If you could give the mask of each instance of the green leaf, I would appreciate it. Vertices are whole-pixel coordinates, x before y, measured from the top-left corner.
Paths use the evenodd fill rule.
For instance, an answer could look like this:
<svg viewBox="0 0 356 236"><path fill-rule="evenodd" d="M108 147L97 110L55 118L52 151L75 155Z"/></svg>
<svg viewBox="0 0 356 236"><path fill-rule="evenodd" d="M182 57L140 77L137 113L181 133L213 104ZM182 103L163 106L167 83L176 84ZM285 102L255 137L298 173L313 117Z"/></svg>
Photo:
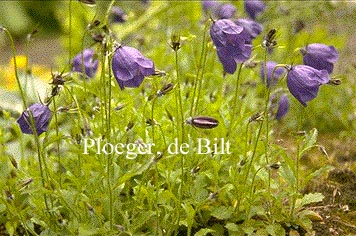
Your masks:
<svg viewBox="0 0 356 236"><path fill-rule="evenodd" d="M219 206L219 207L214 208L213 213L212 211L211 215L218 219L225 220L223 219L228 219L232 216L233 212L233 209L230 207L223 206Z"/></svg>
<svg viewBox="0 0 356 236"><path fill-rule="evenodd" d="M306 135L305 139L300 156L302 156L305 152L314 147L315 144L317 140L318 132L316 128L314 128Z"/></svg>
<svg viewBox="0 0 356 236"><path fill-rule="evenodd" d="M194 222L195 213L196 213L194 209L191 205L192 204L183 204L182 206L186 213L186 219L184 220L186 224L187 228L189 226L192 226Z"/></svg>
<svg viewBox="0 0 356 236"><path fill-rule="evenodd" d="M271 224L266 227L266 229L269 235L274 236L284 235L286 234L284 228L279 224Z"/></svg>
<svg viewBox="0 0 356 236"><path fill-rule="evenodd" d="M324 195L320 193L310 193L305 195L304 195L302 199L298 199L296 202L296 207L299 208L309 204L319 202L323 200L324 199Z"/></svg>
<svg viewBox="0 0 356 236"><path fill-rule="evenodd" d="M194 236L204 236L208 234L208 233L212 233L216 231L211 229L206 228L202 228L204 229L200 229L196 234L195 232Z"/></svg>
<svg viewBox="0 0 356 236"><path fill-rule="evenodd" d="M234 223L228 223L225 225L225 229L226 228L230 231L236 232L240 230L239 229L238 225L237 225Z"/></svg>
<svg viewBox="0 0 356 236"><path fill-rule="evenodd" d="M148 211L144 211L139 213L133 218L131 228L132 226L132 232L135 233L145 224L151 219L154 214L153 212Z"/></svg>

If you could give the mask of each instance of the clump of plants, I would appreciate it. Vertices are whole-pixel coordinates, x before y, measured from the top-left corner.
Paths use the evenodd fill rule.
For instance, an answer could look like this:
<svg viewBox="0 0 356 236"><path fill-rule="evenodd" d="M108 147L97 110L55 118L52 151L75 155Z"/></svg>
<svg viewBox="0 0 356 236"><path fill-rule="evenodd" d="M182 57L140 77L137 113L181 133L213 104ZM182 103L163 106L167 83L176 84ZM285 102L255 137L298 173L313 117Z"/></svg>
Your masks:
<svg viewBox="0 0 356 236"><path fill-rule="evenodd" d="M2 179L0 183L3 193L0 204L1 223L10 235L285 235L291 232L312 235L312 221L321 219L320 215L308 208L309 204L321 201L324 195L318 193L301 194L303 189L309 181L327 169L327 167L310 173L300 169L300 158L311 149L320 148L322 154L327 155L324 147L317 144L318 129L304 130L304 113L309 102L317 100L322 87L340 84L340 80L333 76L333 68L338 59L338 53L334 46L317 41L298 48L284 38L298 37L298 33L287 32L283 25L271 25L263 15L273 11L276 4L245 0L243 4L203 1L192 6L192 10L203 10L199 20L192 13L180 22L179 9L186 9L184 3L154 2L134 2L126 5L137 8L122 10L114 1L100 8L95 1L64 2L67 19L63 23L68 32L64 38L68 51L61 56L69 59L50 78L46 98L30 97L26 94L24 83L31 80L31 74L23 77L17 73L15 48L11 34L5 25L1 27L2 33L7 35L12 49L16 78L23 109L19 115L3 110L1 116L7 120L6 126L0 128ZM292 132L295 139L292 150L285 150L275 139L276 123L292 120L295 127ZM18 156L9 153L6 147L8 143L16 143ZM84 16L85 27L78 29L73 24ZM296 117L287 116L290 109L299 110Z"/></svg>

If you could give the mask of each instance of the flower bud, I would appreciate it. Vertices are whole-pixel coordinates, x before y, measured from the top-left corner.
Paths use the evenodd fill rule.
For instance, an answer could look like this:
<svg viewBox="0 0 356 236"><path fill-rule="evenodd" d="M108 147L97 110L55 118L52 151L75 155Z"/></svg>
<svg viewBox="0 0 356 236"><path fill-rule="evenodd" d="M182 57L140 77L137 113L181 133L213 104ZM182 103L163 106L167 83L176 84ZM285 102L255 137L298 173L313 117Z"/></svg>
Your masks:
<svg viewBox="0 0 356 236"><path fill-rule="evenodd" d="M167 83L169 84L165 84L158 92L157 90L157 96L159 97L167 94L171 91L173 90L174 86L172 83Z"/></svg>
<svg viewBox="0 0 356 236"><path fill-rule="evenodd" d="M219 123L215 118L204 116L199 116L195 117L187 118L186 123L191 125L194 127L204 129L211 129L217 127Z"/></svg>

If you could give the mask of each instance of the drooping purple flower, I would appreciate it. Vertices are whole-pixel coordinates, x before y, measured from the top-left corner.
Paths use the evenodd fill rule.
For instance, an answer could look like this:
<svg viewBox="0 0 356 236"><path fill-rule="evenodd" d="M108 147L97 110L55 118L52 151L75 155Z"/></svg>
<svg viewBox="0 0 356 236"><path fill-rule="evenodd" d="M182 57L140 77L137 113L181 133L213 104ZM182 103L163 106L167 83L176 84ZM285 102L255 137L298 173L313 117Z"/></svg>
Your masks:
<svg viewBox="0 0 356 236"><path fill-rule="evenodd" d="M94 50L90 49L86 49L80 53L75 56L72 61L72 71L83 73L83 68L86 75L90 78L94 77L97 71L98 67L98 60L94 58L94 54L95 54Z"/></svg>
<svg viewBox="0 0 356 236"><path fill-rule="evenodd" d="M119 46L116 50L112 58L112 69L115 77L121 89L123 89L126 87L139 87L143 81L145 76L151 75L155 73L154 63L149 59L145 57L136 49L131 47L125 46Z"/></svg>
<svg viewBox="0 0 356 236"><path fill-rule="evenodd" d="M245 31L243 27L236 24L232 21L228 19L223 19L214 22L210 29L210 35L217 50L217 53L220 61L223 65L225 72L232 74L236 71L237 63L241 63L247 60L251 56L252 47L249 43L250 37L246 30Z"/></svg>
<svg viewBox="0 0 356 236"><path fill-rule="evenodd" d="M307 102L315 98L317 95L320 85L328 83L330 79L328 72L325 70L318 70L312 67L305 65L299 65L291 67L288 71L287 78L287 84L288 88L291 93L303 106L307 106L306 102Z"/></svg>
<svg viewBox="0 0 356 236"><path fill-rule="evenodd" d="M278 103L278 106L277 111L275 115L275 117L277 120L281 120L288 112L290 107L289 101L287 96L284 92L284 94L282 94Z"/></svg>
<svg viewBox="0 0 356 236"><path fill-rule="evenodd" d="M124 10L117 6L113 6L115 7L112 7L111 12L110 19L112 23L122 23L126 22L127 18L127 16Z"/></svg>
<svg viewBox="0 0 356 236"><path fill-rule="evenodd" d="M202 6L203 10L206 14L219 19L227 19L231 18L235 15L237 11L236 7L232 4L222 4L216 1L209 1L203 0L202 2Z"/></svg>
<svg viewBox="0 0 356 236"><path fill-rule="evenodd" d="M221 4L218 2L214 0L202 0L202 5L203 11L207 14L215 14L216 10L220 7Z"/></svg>
<svg viewBox="0 0 356 236"><path fill-rule="evenodd" d="M239 25L244 27L245 30L249 33L251 41L257 37L263 30L263 26L255 21L253 20L241 18L235 21L235 23Z"/></svg>
<svg viewBox="0 0 356 236"><path fill-rule="evenodd" d="M219 8L217 14L218 18L221 19L227 19L231 18L235 15L237 10L235 6L231 4L222 4Z"/></svg>
<svg viewBox="0 0 356 236"><path fill-rule="evenodd" d="M258 0L245 0L244 3L245 10L249 16L253 19L255 19L257 15L261 14L264 10L265 10L266 6L262 1Z"/></svg>
<svg viewBox="0 0 356 236"><path fill-rule="evenodd" d="M26 110L25 110L17 120L17 122L19 125L22 132L26 134L33 134L33 132L31 128L31 124L30 111L32 114L37 134L39 135L48 130L49 123L51 119L51 112L47 106L39 103L37 103L32 105Z"/></svg>
<svg viewBox="0 0 356 236"><path fill-rule="evenodd" d="M269 61L266 63L267 71L267 87L273 86L277 83L279 78L286 72L286 69L282 67L278 67L275 71L273 80L272 81L272 76L273 70L277 64L277 63L273 61ZM265 80L265 73L264 68L265 66L263 62L261 65L260 75L262 79L263 82L266 83Z"/></svg>
<svg viewBox="0 0 356 236"><path fill-rule="evenodd" d="M303 60L304 64L312 67L319 70L326 69L330 75L332 72L334 67L334 63L337 61L338 57L338 53L336 49L332 46L329 46L324 44L314 43L315 44L310 44L300 50L303 56Z"/></svg>

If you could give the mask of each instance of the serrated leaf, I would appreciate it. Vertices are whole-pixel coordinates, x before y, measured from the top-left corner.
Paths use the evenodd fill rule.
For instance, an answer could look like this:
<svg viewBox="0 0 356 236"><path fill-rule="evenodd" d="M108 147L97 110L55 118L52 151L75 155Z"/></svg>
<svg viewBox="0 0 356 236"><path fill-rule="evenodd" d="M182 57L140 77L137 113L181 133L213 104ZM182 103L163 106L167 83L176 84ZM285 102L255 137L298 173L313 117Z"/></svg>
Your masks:
<svg viewBox="0 0 356 236"><path fill-rule="evenodd" d="M316 128L314 128L306 135L305 140L302 149L300 156L301 154L301 156L307 151L314 146L317 140L318 132Z"/></svg>
<svg viewBox="0 0 356 236"><path fill-rule="evenodd" d="M320 193L311 193L304 195L302 199L298 199L296 203L296 206L299 207L299 208L309 204L314 203L320 202L324 199L324 195Z"/></svg>
<svg viewBox="0 0 356 236"><path fill-rule="evenodd" d="M304 212L303 210L303 215L304 215L310 219L310 220L314 222L317 221L323 221L323 219L317 212L309 210L305 210Z"/></svg>
<svg viewBox="0 0 356 236"><path fill-rule="evenodd" d="M225 229L226 228L230 231L236 232L240 230L239 229L238 225L237 225L234 223L228 223L225 225Z"/></svg>
<svg viewBox="0 0 356 236"><path fill-rule="evenodd" d="M197 233L194 234L194 236L204 236L208 234L208 233L212 233L216 231L211 229L205 228L204 229L200 229Z"/></svg>
<svg viewBox="0 0 356 236"><path fill-rule="evenodd" d="M132 226L132 232L135 232L150 220L154 214L153 212L145 211L136 215L132 221L132 223L131 228Z"/></svg>
<svg viewBox="0 0 356 236"><path fill-rule="evenodd" d="M266 229L269 235L274 236L285 235L285 231L283 227L279 224L271 224L266 227Z"/></svg>
<svg viewBox="0 0 356 236"><path fill-rule="evenodd" d="M220 206L215 208L214 209L211 214L213 216L218 219L224 220L225 219L229 219L232 215L233 213L233 209L229 207L224 206Z"/></svg>
<svg viewBox="0 0 356 236"><path fill-rule="evenodd" d="M193 224L195 215L195 211L193 207L189 204L183 204L182 206L186 213L186 219L183 221L185 221L187 225L185 226L191 226Z"/></svg>

